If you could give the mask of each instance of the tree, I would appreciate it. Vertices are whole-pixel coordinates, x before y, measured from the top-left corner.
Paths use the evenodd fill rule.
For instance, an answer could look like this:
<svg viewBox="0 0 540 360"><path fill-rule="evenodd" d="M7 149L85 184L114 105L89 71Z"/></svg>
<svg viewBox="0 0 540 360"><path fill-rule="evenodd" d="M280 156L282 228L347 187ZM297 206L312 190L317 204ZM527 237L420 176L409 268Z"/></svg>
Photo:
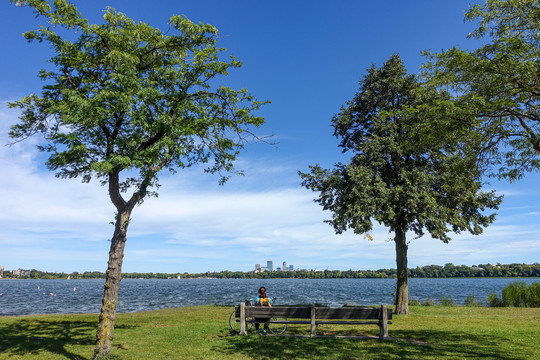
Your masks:
<svg viewBox="0 0 540 360"><path fill-rule="evenodd" d="M320 193L316 202L332 213L332 219L327 221L338 234L350 228L357 234L369 234L375 221L387 227L393 232L396 249L397 277L396 314L408 314L407 232L412 231L420 238L426 229L432 236L447 243L450 239L448 232L468 231L474 234L480 234L483 228L494 220L494 214L486 215L482 212L487 208L496 208L502 200L491 192L482 192L478 169L473 161L457 145L449 145L444 148L428 148L418 141L416 125L420 120L409 114L408 108L423 104L427 104L448 95L423 88L414 75L408 75L399 56L395 54L378 69L372 66L360 83L360 91L333 118L334 135L340 139L340 145L344 152L352 152L352 157L347 164L337 163L332 170L323 169L318 165L310 166L310 173L300 173L305 187Z"/></svg>
<svg viewBox="0 0 540 360"><path fill-rule="evenodd" d="M540 72L540 0L488 0L483 4L478 4L469 8L465 15L465 21L477 21L477 28L467 37L487 42L476 50L468 51L455 47L437 54L426 53L428 61L425 66L425 75L434 85L448 88L456 94L454 99L449 103L441 105L451 108L439 121L439 130L435 136L444 141L449 141L456 136L456 132L472 130L482 134L480 152L480 160L485 164L498 166L498 176L512 180L520 178L527 172L540 170L540 85L538 81Z"/></svg>
<svg viewBox="0 0 540 360"><path fill-rule="evenodd" d="M255 100L245 89L238 91L225 87L212 86L216 77L227 74L228 70L241 67L241 63L233 57L227 61L220 59L224 49L216 48L217 29L210 25L195 24L182 16L171 16L167 32L133 20L111 8L105 10L102 24L91 24L67 0L55 0L53 6L45 0L11 1L19 5L31 5L37 15L46 18L48 25L24 34L25 39L49 42L55 54L50 60L53 68L39 72L39 77L47 82L40 95L33 94L9 105L21 109L20 121L11 128L10 136L18 141L37 134L43 135L45 142L39 149L50 154L46 164L60 178L81 178L84 183L95 177L108 187L109 197L116 209L115 229L112 239L94 357L108 354L111 350L122 264L128 227L133 208L149 196L156 195L159 174L167 170L172 172L198 164L209 164L205 171L221 174L220 184L226 180L226 174L236 173L233 163L240 151L248 142L262 140L253 134L253 129L264 123L264 119L253 114L263 103ZM64 28L55 33L57 27Z"/></svg>

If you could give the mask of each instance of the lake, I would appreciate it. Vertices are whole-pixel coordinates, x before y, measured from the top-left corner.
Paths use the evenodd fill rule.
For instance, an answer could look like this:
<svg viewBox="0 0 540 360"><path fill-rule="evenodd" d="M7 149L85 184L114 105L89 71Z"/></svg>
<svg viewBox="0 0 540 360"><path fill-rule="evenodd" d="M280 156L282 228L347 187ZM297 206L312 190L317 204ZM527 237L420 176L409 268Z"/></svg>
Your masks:
<svg viewBox="0 0 540 360"><path fill-rule="evenodd" d="M392 304L397 279L171 279L167 280L149 279L122 279L117 311L123 313L196 305L235 305L246 299L255 297L260 286L265 286L269 296L277 298L274 302L278 305L318 304L331 306ZM0 280L0 316L18 315L75 313L99 313L103 294L104 280ZM533 282L540 282L539 278L529 279L497 278L453 278L449 279L409 279L409 298L424 301L428 299L439 300L441 296L450 297L458 304L462 304L468 295L474 295L476 299L484 301L490 292L494 292L500 297L503 288L513 281L522 280L529 284Z"/></svg>

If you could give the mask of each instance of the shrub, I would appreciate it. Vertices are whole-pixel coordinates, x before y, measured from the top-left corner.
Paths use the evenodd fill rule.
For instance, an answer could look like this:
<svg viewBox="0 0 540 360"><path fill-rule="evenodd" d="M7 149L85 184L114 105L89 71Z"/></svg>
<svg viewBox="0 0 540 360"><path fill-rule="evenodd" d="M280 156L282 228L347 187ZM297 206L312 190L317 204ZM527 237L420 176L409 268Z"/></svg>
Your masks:
<svg viewBox="0 0 540 360"><path fill-rule="evenodd" d="M422 306L434 306L435 304L434 300L433 300L429 298L425 300L422 304Z"/></svg>
<svg viewBox="0 0 540 360"><path fill-rule="evenodd" d="M502 291L502 300L504 306L521 307L526 307L529 289L528 285L523 281L517 281L506 286Z"/></svg>
<svg viewBox="0 0 540 360"><path fill-rule="evenodd" d="M488 305L491 307L513 306L511 307L540 307L540 283L533 283L528 285L523 281L517 281L510 284L505 287L502 292L502 298L499 298L495 293L490 293L487 299Z"/></svg>
<svg viewBox="0 0 540 360"><path fill-rule="evenodd" d="M487 298L486 297L486 301L489 307L500 307L504 306L502 299L499 298L494 292L490 292Z"/></svg>
<svg viewBox="0 0 540 360"><path fill-rule="evenodd" d="M442 294L440 298L441 306L451 306L449 307L455 306L455 304L454 300L450 297L447 298L443 295Z"/></svg>
<svg viewBox="0 0 540 360"><path fill-rule="evenodd" d="M531 307L540 307L540 283L532 283L529 288L529 292L528 305Z"/></svg>
<svg viewBox="0 0 540 360"><path fill-rule="evenodd" d="M416 299L412 299L412 300L410 299L408 303L410 307L411 306L419 306L421 305L420 301Z"/></svg>
<svg viewBox="0 0 540 360"><path fill-rule="evenodd" d="M464 306L469 307L482 307L483 305L482 301L480 300L476 300L475 296L473 295L468 295L465 300L464 302Z"/></svg>

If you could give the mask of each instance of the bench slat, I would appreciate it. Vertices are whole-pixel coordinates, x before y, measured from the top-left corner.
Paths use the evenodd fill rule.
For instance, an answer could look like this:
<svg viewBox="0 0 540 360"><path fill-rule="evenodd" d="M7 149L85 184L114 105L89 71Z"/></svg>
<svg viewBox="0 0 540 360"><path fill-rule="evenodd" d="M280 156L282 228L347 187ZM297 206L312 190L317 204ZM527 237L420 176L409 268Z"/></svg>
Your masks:
<svg viewBox="0 0 540 360"><path fill-rule="evenodd" d="M310 308L302 307L246 307L246 317L262 317L293 318L308 319L311 317L310 312Z"/></svg>
<svg viewBox="0 0 540 360"><path fill-rule="evenodd" d="M279 324L308 324L312 323L310 321L292 320L270 320L266 322L262 322L254 320L249 320L248 323L260 323Z"/></svg>
<svg viewBox="0 0 540 360"><path fill-rule="evenodd" d="M317 326L318 325L322 324L337 325L357 325L368 324L379 325L379 321L316 321Z"/></svg>
<svg viewBox="0 0 540 360"><path fill-rule="evenodd" d="M316 318L319 319L379 319L380 310L379 308L316 308Z"/></svg>

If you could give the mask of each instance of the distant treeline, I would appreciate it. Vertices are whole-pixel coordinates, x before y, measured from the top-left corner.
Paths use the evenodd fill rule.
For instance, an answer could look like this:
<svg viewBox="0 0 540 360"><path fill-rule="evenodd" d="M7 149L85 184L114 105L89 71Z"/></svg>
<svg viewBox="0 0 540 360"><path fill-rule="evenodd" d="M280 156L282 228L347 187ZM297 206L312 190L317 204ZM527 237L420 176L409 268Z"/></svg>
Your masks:
<svg viewBox="0 0 540 360"><path fill-rule="evenodd" d="M176 278L231 278L235 279L248 278L262 279L279 278L310 278L317 279L340 278L396 278L396 269L380 269L378 270L311 270L248 272L235 272L229 271L198 273L122 273L123 278L161 279ZM503 277L540 277L540 263L500 265L482 264L471 266L462 265L458 266L449 263L443 266L435 265L424 266L408 270L410 278L444 278ZM4 270L4 278L49 279L105 279L105 273L101 272L65 273L45 272L33 269L28 276L12 276L12 272Z"/></svg>

